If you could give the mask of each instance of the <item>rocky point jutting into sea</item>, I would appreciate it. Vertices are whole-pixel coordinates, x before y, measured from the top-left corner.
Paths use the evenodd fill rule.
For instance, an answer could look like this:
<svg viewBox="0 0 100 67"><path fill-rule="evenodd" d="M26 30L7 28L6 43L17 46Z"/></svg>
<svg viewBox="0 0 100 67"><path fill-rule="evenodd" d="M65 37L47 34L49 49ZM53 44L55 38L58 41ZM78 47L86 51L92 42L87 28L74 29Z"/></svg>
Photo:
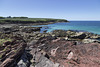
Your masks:
<svg viewBox="0 0 100 67"><path fill-rule="evenodd" d="M41 27L35 27L20 25L15 24L11 26L10 27L8 23L7 27L6 25L1 25L2 27L0 29L0 67L100 67L100 35L87 32L79 32L71 30L66 30L68 31L62 30L54 30L53 32L45 33L47 32L41 33L40 32Z"/></svg>

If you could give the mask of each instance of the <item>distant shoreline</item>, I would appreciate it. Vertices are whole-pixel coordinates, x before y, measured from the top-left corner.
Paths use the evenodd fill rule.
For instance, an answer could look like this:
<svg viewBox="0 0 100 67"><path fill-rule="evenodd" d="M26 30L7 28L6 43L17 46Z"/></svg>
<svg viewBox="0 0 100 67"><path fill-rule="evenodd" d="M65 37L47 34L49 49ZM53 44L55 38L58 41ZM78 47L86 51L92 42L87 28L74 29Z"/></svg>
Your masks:
<svg viewBox="0 0 100 67"><path fill-rule="evenodd" d="M67 20L63 19L58 19L44 18L35 18L21 17L1 17L0 20L0 24L32 24L39 25L44 24L42 25L47 24L49 24L59 22L69 22Z"/></svg>

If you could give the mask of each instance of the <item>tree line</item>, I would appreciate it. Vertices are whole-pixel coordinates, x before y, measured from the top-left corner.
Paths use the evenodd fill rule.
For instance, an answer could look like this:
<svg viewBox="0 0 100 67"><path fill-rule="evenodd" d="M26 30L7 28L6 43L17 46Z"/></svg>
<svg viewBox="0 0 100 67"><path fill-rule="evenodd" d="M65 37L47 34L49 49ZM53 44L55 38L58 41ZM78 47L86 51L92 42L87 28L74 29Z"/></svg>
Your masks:
<svg viewBox="0 0 100 67"><path fill-rule="evenodd" d="M10 18L19 19L25 19L29 17L22 17L24 16L18 17L10 17L12 16L4 17L0 16L0 19Z"/></svg>

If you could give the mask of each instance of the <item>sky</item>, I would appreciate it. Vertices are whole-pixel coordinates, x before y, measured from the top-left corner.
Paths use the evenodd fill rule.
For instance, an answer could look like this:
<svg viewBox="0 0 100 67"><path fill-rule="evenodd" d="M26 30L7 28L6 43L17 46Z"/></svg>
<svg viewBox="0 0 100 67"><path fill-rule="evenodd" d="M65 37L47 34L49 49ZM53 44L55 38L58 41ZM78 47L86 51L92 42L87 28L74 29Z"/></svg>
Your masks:
<svg viewBox="0 0 100 67"><path fill-rule="evenodd" d="M0 16L5 16L3 17L10 16L25 16L35 18L56 18L60 19L75 20L100 20L100 0L0 0Z"/></svg>

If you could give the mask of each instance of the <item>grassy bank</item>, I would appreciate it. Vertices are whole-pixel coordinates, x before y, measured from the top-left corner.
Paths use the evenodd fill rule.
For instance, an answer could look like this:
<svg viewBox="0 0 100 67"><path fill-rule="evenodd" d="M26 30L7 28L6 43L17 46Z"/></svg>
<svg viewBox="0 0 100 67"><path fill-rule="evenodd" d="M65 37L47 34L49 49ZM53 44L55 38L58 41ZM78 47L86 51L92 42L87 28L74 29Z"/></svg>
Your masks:
<svg viewBox="0 0 100 67"><path fill-rule="evenodd" d="M63 19L56 19L44 18L34 18L22 17L12 17L8 18L2 17L1 19L0 17L0 22L1 24L5 23L9 23L7 24L12 23L19 23L23 24L30 23L41 23L54 22L67 22L67 20Z"/></svg>

